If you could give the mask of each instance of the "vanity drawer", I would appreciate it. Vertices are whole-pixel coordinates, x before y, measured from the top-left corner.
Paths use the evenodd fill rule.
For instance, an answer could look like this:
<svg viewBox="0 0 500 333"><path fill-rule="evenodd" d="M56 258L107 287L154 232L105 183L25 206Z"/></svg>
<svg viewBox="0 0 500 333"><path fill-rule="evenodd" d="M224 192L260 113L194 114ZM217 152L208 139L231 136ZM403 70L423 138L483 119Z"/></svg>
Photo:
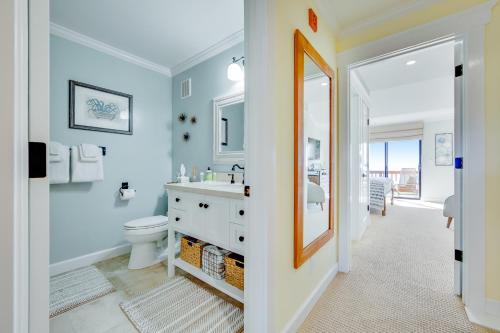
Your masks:
<svg viewBox="0 0 500 333"><path fill-rule="evenodd" d="M172 209L185 210L187 206L188 202L186 201L190 200L188 198L189 195L186 194L181 192L169 191L169 197L168 195L169 201L169 209Z"/></svg>
<svg viewBox="0 0 500 333"><path fill-rule="evenodd" d="M188 215L186 212L178 210L179 209L169 209L168 217L169 223L173 223L176 227L177 228L181 228L185 230L188 230L190 226Z"/></svg>
<svg viewBox="0 0 500 333"><path fill-rule="evenodd" d="M245 224L246 216L245 206L245 202L242 200L232 200L230 206L230 222L231 222L243 225Z"/></svg>
<svg viewBox="0 0 500 333"><path fill-rule="evenodd" d="M229 225L229 250L239 254L244 255L245 239L245 227L242 226L237 224L231 223Z"/></svg>

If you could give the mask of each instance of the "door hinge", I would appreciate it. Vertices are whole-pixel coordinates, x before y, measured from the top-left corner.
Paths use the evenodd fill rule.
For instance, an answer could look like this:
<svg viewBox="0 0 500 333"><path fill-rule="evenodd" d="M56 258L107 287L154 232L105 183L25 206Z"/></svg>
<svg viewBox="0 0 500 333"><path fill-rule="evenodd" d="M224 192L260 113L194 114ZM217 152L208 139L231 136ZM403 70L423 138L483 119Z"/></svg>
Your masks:
<svg viewBox="0 0 500 333"><path fill-rule="evenodd" d="M47 176L46 153L46 144L42 142L29 142L28 148L29 166L29 178L44 178Z"/></svg>
<svg viewBox="0 0 500 333"><path fill-rule="evenodd" d="M463 169L463 158L461 157L456 157L455 160L455 169Z"/></svg>
<svg viewBox="0 0 500 333"><path fill-rule="evenodd" d="M245 185L244 188L244 196L249 197L250 197L251 189L249 185Z"/></svg>
<svg viewBox="0 0 500 333"><path fill-rule="evenodd" d="M455 77L462 77L463 75L463 66L462 64L460 65L455 66Z"/></svg>
<svg viewBox="0 0 500 333"><path fill-rule="evenodd" d="M455 249L455 261L463 262L463 252L464 251L460 250Z"/></svg>

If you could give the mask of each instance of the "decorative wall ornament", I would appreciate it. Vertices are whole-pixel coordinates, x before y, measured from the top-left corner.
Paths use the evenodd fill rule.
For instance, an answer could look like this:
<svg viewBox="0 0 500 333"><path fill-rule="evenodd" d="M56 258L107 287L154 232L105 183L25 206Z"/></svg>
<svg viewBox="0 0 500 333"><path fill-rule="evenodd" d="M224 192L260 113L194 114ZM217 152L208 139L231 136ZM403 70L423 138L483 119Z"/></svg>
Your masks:
<svg viewBox="0 0 500 333"><path fill-rule="evenodd" d="M133 131L132 110L133 99L132 95L127 94L83 83L71 80L70 79L69 84L70 91L69 96L70 100L69 107L69 128L89 130L132 135Z"/></svg>
<svg viewBox="0 0 500 333"><path fill-rule="evenodd" d="M182 114L179 114L178 118L179 122L184 123L186 120L187 119L187 115L184 113L180 113Z"/></svg>

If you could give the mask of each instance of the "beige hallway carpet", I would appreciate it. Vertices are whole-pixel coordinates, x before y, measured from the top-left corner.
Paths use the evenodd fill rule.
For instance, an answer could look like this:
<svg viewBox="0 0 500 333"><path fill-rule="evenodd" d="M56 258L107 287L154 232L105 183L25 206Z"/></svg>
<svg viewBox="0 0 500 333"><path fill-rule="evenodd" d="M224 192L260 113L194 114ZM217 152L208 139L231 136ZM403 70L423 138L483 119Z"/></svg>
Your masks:
<svg viewBox="0 0 500 333"><path fill-rule="evenodd" d="M469 323L460 299L453 294L453 231L445 228L445 222L440 205L410 200L397 200L394 206L389 206L386 218L372 214L372 223L368 228L362 240L353 244L353 256L352 271L348 274L339 274L325 292L301 327L300 332L368 332L372 333L407 332L451 333L460 332L493 332Z"/></svg>

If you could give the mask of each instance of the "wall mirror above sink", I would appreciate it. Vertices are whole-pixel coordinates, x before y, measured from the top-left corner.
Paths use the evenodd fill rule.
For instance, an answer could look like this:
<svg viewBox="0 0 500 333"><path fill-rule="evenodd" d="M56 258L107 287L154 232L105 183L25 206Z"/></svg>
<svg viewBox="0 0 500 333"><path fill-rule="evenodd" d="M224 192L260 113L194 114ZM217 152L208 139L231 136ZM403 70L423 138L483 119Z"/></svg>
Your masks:
<svg viewBox="0 0 500 333"><path fill-rule="evenodd" d="M214 163L219 164L223 164L244 163L244 130L245 126L244 121L244 93L238 93L220 97L213 99L214 127L213 131L214 153Z"/></svg>
<svg viewBox="0 0 500 333"><path fill-rule="evenodd" d="M334 225L334 185L335 147L333 102L334 82L334 73L327 63L302 34L298 29L295 34L294 103L295 138L294 147L294 233L294 265L297 269L333 237Z"/></svg>

